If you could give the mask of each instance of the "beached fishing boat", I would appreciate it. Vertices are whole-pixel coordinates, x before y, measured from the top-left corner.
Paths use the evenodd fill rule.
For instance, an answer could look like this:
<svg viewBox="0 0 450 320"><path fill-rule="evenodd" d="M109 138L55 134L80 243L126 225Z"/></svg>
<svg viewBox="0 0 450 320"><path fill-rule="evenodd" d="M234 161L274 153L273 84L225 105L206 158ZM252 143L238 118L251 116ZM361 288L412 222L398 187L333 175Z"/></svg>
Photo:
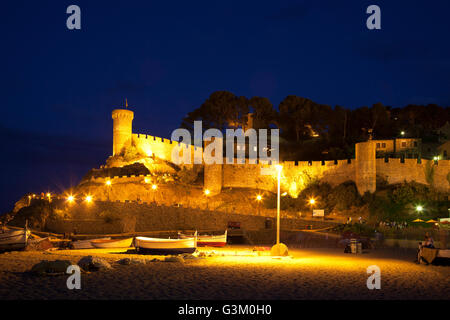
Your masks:
<svg viewBox="0 0 450 320"><path fill-rule="evenodd" d="M11 230L7 229L1 230L0 228L0 251L7 250L21 250L25 248L27 244L28 239L30 232L26 228L19 230Z"/></svg>
<svg viewBox="0 0 450 320"><path fill-rule="evenodd" d="M147 254L162 255L167 255L188 253L190 254L195 252L197 247L196 235L195 233L194 237L182 239L169 239L159 238L137 237L135 239L135 247L139 253Z"/></svg>
<svg viewBox="0 0 450 320"><path fill-rule="evenodd" d="M111 240L110 236L105 238L97 239L82 240L74 241L71 244L72 248L75 249L91 249L96 248L92 245L91 241L104 240Z"/></svg>
<svg viewBox="0 0 450 320"><path fill-rule="evenodd" d="M128 238L126 239L112 239L107 240L103 239L91 240L91 244L96 248L127 248L131 246L133 241L133 238Z"/></svg>
<svg viewBox="0 0 450 320"><path fill-rule="evenodd" d="M197 246L202 247L202 246L221 247L225 246L227 242L227 231L225 231L225 233L221 235L199 235L197 238ZM179 237L182 239L193 237L180 233L179 232Z"/></svg>

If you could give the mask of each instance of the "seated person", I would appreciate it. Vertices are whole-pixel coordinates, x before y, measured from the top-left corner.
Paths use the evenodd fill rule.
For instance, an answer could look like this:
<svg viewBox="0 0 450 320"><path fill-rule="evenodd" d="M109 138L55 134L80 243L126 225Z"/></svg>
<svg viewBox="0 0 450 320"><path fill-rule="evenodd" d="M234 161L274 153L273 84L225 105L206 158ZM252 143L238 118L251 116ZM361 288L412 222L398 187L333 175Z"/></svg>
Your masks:
<svg viewBox="0 0 450 320"><path fill-rule="evenodd" d="M430 248L434 248L434 241L432 237L428 234L428 231L425 235L425 241L423 243L423 247Z"/></svg>

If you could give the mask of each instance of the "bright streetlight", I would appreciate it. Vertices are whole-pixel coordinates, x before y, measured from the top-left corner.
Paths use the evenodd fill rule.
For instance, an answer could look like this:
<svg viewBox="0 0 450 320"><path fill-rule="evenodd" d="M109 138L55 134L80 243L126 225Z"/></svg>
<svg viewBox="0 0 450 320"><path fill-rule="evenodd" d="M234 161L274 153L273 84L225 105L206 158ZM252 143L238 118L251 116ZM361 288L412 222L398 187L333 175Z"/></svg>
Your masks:
<svg viewBox="0 0 450 320"><path fill-rule="evenodd" d="M257 194L256 199L258 203L258 215L260 215L260 206L262 198L262 196L260 195L258 195Z"/></svg>
<svg viewBox="0 0 450 320"><path fill-rule="evenodd" d="M91 203L93 199L94 198L90 195L87 195L85 199L87 203Z"/></svg>
<svg viewBox="0 0 450 320"><path fill-rule="evenodd" d="M424 206L419 205L417 206L416 207L416 211L420 213L421 212L422 212L424 208L422 207Z"/></svg>

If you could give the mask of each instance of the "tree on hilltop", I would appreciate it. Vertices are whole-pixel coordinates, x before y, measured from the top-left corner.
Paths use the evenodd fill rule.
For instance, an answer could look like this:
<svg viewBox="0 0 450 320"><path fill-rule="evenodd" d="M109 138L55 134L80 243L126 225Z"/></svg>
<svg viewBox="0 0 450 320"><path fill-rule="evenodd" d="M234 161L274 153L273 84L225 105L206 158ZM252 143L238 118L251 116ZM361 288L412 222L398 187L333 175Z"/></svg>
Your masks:
<svg viewBox="0 0 450 320"><path fill-rule="evenodd" d="M212 128L216 128L223 131L231 125L238 126L246 123L247 119L247 115L249 112L248 99L244 97L236 97L233 93L226 91L217 91L212 93L208 99L198 108L189 113L183 120L181 126L191 131L192 133L194 126L194 121L202 121L203 131Z"/></svg>

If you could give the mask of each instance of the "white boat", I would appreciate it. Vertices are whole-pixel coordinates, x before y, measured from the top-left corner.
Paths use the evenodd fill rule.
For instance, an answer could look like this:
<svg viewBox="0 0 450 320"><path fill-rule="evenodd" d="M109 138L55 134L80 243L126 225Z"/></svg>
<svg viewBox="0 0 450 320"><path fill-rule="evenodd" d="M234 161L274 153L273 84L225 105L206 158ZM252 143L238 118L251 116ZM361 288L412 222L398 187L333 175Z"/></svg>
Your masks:
<svg viewBox="0 0 450 320"><path fill-rule="evenodd" d="M153 238L143 237L135 237L135 244L136 250L140 253L158 255L167 255L188 253L190 254L195 252L197 247L196 235L190 238L178 239Z"/></svg>
<svg viewBox="0 0 450 320"><path fill-rule="evenodd" d="M126 239L115 239L105 240L103 239L91 240L91 244L96 248L127 248L131 246L133 241L133 238L128 238Z"/></svg>
<svg viewBox="0 0 450 320"><path fill-rule="evenodd" d="M0 229L0 251L7 250L20 250L25 248L27 244L28 238L30 233L26 228L19 230Z"/></svg>
<svg viewBox="0 0 450 320"><path fill-rule="evenodd" d="M73 241L71 244L73 249L91 249L96 248L92 245L91 241L102 240L111 240L110 236L105 238L95 239L83 240Z"/></svg>
<svg viewBox="0 0 450 320"><path fill-rule="evenodd" d="M199 235L197 239L197 246L202 247L202 246L221 247L225 246L227 242L227 229L224 234L220 235ZM192 236L185 235L181 233L179 233L179 237L183 239L187 238Z"/></svg>

